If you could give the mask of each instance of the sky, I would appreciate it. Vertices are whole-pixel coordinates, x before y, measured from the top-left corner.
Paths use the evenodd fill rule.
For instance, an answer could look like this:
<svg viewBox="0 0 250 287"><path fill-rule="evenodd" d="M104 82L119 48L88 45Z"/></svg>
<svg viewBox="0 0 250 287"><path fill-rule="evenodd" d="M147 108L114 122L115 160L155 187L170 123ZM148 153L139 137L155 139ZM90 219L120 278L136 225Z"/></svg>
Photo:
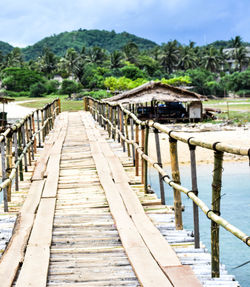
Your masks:
<svg viewBox="0 0 250 287"><path fill-rule="evenodd" d="M212 42L216 40L229 40L237 35L241 36L243 41L250 42L250 0L66 0L0 0L0 41L7 42L14 46L23 47L34 44L45 37L67 31L69 32L74 30L83 29L115 30L117 33L125 31L150 40L154 41L159 44L164 43L176 39L183 44L188 44L190 40L196 42L197 45L204 45Z"/></svg>

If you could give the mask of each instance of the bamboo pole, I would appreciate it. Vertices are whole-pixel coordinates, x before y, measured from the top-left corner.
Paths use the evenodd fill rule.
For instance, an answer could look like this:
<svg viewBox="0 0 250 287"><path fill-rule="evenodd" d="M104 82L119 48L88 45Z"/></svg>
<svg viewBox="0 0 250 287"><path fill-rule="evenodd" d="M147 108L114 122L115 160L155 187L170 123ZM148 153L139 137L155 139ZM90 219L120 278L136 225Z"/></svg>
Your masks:
<svg viewBox="0 0 250 287"><path fill-rule="evenodd" d="M212 192L212 205L211 210L215 213L219 215L220 215L220 210L221 188L222 175L223 167L223 152L218 151L214 151L214 169L213 173ZM212 221L211 222L211 264L212 278L216 278L220 277L220 264L219 243L219 226L216 222Z"/></svg>
<svg viewBox="0 0 250 287"><path fill-rule="evenodd" d="M162 167L161 152L161 150L159 138L159 131L156 129L154 129L155 138L156 150L157 158L157 162L160 167ZM166 204L165 201L165 197L164 186L162 178L162 177L159 172L158 174L159 178L160 193L161 197L161 202L164 206Z"/></svg>
<svg viewBox="0 0 250 287"><path fill-rule="evenodd" d="M148 193L148 162L144 159L143 158L144 164L144 171L143 169L144 175L144 192L147 193ZM145 128L145 132L144 149L144 154L147 155L148 155L148 150L149 134L149 128L147 125Z"/></svg>
<svg viewBox="0 0 250 287"><path fill-rule="evenodd" d="M174 182L178 184L180 184L180 177L178 161L177 146L177 141L174 139L170 137L169 136L170 148L170 155L171 163L172 177ZM175 220L175 225L177 230L181 230L183 229L182 218L182 207L181 196L180 191L174 188L173 187L174 195L174 200Z"/></svg>
<svg viewBox="0 0 250 287"><path fill-rule="evenodd" d="M32 114L32 133L35 134L36 133L35 129L35 125L34 114ZM37 153L37 139L35 135L33 144L34 152L35 153Z"/></svg>
<svg viewBox="0 0 250 287"><path fill-rule="evenodd" d="M144 153L145 151L145 127L143 126L141 126L141 149ZM145 184L145 175L144 170L145 164L144 160L145 161L143 157L141 157L141 180L142 184Z"/></svg>
<svg viewBox="0 0 250 287"><path fill-rule="evenodd" d="M121 120L121 132L123 136L125 135L124 132L124 114L122 110L120 114ZM126 152L126 149L125 142L122 138L122 142L123 152Z"/></svg>
<svg viewBox="0 0 250 287"><path fill-rule="evenodd" d="M126 138L129 139L128 124L128 116L126 113L124 119L125 117L125 128ZM130 159L131 155L130 149L130 145L128 142L127 144L127 150L128 156Z"/></svg>
<svg viewBox="0 0 250 287"><path fill-rule="evenodd" d="M196 169L196 158L195 151L196 147L190 144L189 145L190 153L191 171L192 186L192 190L197 197L198 195L197 174ZM193 200L193 214L194 230L195 248L200 248L200 243L199 224L199 214L198 207Z"/></svg>
<svg viewBox="0 0 250 287"><path fill-rule="evenodd" d="M41 110L41 114L42 124L42 128L44 125L44 112L45 111ZM45 142L45 126L42 131L42 141Z"/></svg>
<svg viewBox="0 0 250 287"><path fill-rule="evenodd" d="M134 122L133 118L130 118L130 122L131 134L131 140L134 141ZM132 150L133 162L133 166L135 166L135 148L133 144L132 146Z"/></svg>
<svg viewBox="0 0 250 287"><path fill-rule="evenodd" d="M117 107L117 127L120 132L120 109L118 105ZM120 144L121 138L119 132L118 135L118 141Z"/></svg>
<svg viewBox="0 0 250 287"><path fill-rule="evenodd" d="M61 112L61 101L59 97L58 99L58 103L59 111L59 115Z"/></svg>
<svg viewBox="0 0 250 287"><path fill-rule="evenodd" d="M14 151L15 155L15 164L17 163L18 159L18 148L17 133L19 132L15 131L13 135L14 143L15 153ZM19 169L17 165L17 168L15 176L15 190L18 191L19 189L19 182L18 173Z"/></svg>
<svg viewBox="0 0 250 287"><path fill-rule="evenodd" d="M25 122L25 127L26 141L25 143L28 143L29 141L29 137L28 122L28 118ZM31 166L31 152L29 147L28 150L28 160L29 164L27 165ZM26 145L27 144L25 144L24 149Z"/></svg>
<svg viewBox="0 0 250 287"><path fill-rule="evenodd" d="M37 127L39 131L40 129L40 123L39 114L39 110L37 110ZM42 147L41 142L41 132L38 132L38 147L41 148Z"/></svg>
<svg viewBox="0 0 250 287"><path fill-rule="evenodd" d="M6 139L6 178L9 178L12 168L12 136L10 133ZM11 200L11 185L10 183L7 187L7 199L9 203Z"/></svg>
<svg viewBox="0 0 250 287"><path fill-rule="evenodd" d="M139 176L139 155L137 150L136 148L135 157L135 175L138 176ZM139 146L139 126L140 125L136 124L135 137L136 144Z"/></svg>
<svg viewBox="0 0 250 287"><path fill-rule="evenodd" d="M23 124L21 128L22 136L22 145L23 145L22 147L22 151L25 147L26 145L25 133L24 126ZM27 155L27 153L25 153L24 158L25 172L29 171L28 170Z"/></svg>
<svg viewBox="0 0 250 287"><path fill-rule="evenodd" d="M1 150L1 156L2 172L2 183L6 178L6 165L5 148L5 142L3 141L2 140L0 144ZM7 188L5 188L7 187L3 188L3 192L4 206L4 212L8 212L8 203L7 192Z"/></svg>
<svg viewBox="0 0 250 287"><path fill-rule="evenodd" d="M32 130L33 130L32 127L32 120L31 116L28 118L29 122L29 127L28 131L29 135L29 139L28 142L31 141L33 135ZM31 146L31 152L32 160L34 160L34 142Z"/></svg>
<svg viewBox="0 0 250 287"><path fill-rule="evenodd" d="M22 152L22 128L21 126L18 130L18 156L20 156ZM20 181L23 181L24 180L23 173L23 161L21 160L19 164L19 173ZM25 159L25 154L24 157Z"/></svg>

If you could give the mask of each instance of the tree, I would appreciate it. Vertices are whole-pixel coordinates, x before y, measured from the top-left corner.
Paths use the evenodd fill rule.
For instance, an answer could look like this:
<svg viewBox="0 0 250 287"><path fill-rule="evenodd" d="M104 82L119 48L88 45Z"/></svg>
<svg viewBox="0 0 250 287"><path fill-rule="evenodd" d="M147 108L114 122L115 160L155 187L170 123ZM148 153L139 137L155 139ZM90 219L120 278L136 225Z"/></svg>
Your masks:
<svg viewBox="0 0 250 287"><path fill-rule="evenodd" d="M231 40L230 40L232 48L240 48L242 46L243 42L241 37L239 36L235 36L235 38L231 38Z"/></svg>
<svg viewBox="0 0 250 287"><path fill-rule="evenodd" d="M193 48L192 48L189 46L185 46L180 49L180 59L178 63L178 67L181 69L185 70L195 68L197 65L197 58L194 52Z"/></svg>
<svg viewBox="0 0 250 287"><path fill-rule="evenodd" d="M63 80L61 88L61 93L66 94L71 98L72 93L74 93L79 92L80 88L79 84L76 82L72 80L64 79L66 80Z"/></svg>
<svg viewBox="0 0 250 287"><path fill-rule="evenodd" d="M166 72L170 74L172 73L178 62L179 58L179 49L177 45L177 41L175 39L174 41L170 41L162 46L162 54L160 58L160 62L165 71Z"/></svg>
<svg viewBox="0 0 250 287"><path fill-rule="evenodd" d="M133 42L128 42L122 49L125 55L125 59L131 63L135 64L136 62L137 57L139 54L139 49L137 45Z"/></svg>
<svg viewBox="0 0 250 287"><path fill-rule="evenodd" d="M43 55L40 59L39 57L38 65L40 69L40 71L44 73L47 77L49 79L53 76L53 72L57 69L57 59L54 53L50 51L50 49L45 47Z"/></svg>
<svg viewBox="0 0 250 287"><path fill-rule="evenodd" d="M23 58L22 53L20 48L15 48L7 55L6 60L8 68L9 67L22 67L23 65Z"/></svg>
<svg viewBox="0 0 250 287"><path fill-rule="evenodd" d="M30 88L30 96L33 97L40 97L44 96L47 92L47 89L45 84L40 82L33 84Z"/></svg>
<svg viewBox="0 0 250 287"><path fill-rule="evenodd" d="M238 48L235 48L233 54L233 58L235 61L236 65L236 69L240 71L242 71L244 65L247 65L249 63L249 59L247 55L247 51L245 47L242 46Z"/></svg>
<svg viewBox="0 0 250 287"><path fill-rule="evenodd" d="M120 69L121 73L124 77L129 78L133 80L137 79L138 78L147 78L147 76L145 72L144 72L140 69L134 65L132 64L128 64L130 65L127 65Z"/></svg>
<svg viewBox="0 0 250 287"><path fill-rule="evenodd" d="M220 62L220 61L217 50L212 46L213 47L210 47L207 53L203 56L202 61L202 67L203 67L208 70L212 72L217 72L219 68Z"/></svg>
<svg viewBox="0 0 250 287"><path fill-rule="evenodd" d="M111 66L110 64L111 69L116 69L122 67L123 65L121 61L124 59L123 53L120 51L117 50L113 51L110 55L110 60Z"/></svg>
<svg viewBox="0 0 250 287"><path fill-rule="evenodd" d="M45 78L41 76L38 72L25 68L13 67L9 68L5 68L2 72L1 75L2 81L2 85L6 87L7 90L18 92L25 91L29 91L31 86L36 83L40 82L42 83L46 82Z"/></svg>

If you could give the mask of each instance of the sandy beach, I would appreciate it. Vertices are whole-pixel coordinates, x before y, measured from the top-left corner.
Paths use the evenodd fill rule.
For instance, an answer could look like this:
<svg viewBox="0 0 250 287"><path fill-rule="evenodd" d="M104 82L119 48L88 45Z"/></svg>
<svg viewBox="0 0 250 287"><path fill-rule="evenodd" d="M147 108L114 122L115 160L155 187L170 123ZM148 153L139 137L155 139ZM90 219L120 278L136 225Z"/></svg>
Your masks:
<svg viewBox="0 0 250 287"><path fill-rule="evenodd" d="M196 131L192 132L192 128L187 132L180 131L180 135L188 135L212 143L217 142L221 142L229 144L234 146L238 146L246 148L250 148L250 126L246 127L235 127L231 128L232 130L224 130L226 129L231 129L227 125L224 129L217 129L209 131ZM196 149L196 157L197 163L213 163L213 151L204 148L198 147ZM160 137L161 149L162 160L164 164L170 164L169 146L169 142L167 134L160 133ZM189 149L187 144L178 141L178 155L180 164L186 164L190 162L190 154ZM149 154L156 162L155 141L153 131L149 137ZM224 161L248 161L248 156L240 156L224 153Z"/></svg>

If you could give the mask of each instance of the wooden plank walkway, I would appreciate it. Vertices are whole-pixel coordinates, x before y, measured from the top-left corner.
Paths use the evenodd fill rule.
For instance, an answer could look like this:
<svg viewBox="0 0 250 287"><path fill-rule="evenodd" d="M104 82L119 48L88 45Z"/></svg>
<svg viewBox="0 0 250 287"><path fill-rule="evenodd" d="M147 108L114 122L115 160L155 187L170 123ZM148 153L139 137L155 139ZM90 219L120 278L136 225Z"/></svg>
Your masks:
<svg viewBox="0 0 250 287"><path fill-rule="evenodd" d="M110 147L100 129L96 127L89 113L81 112L77 113L64 113L60 115L60 119L42 154L34 172L29 195L22 207L14 236L10 245L0 262L0 270L1 286L35 287L46 286L62 287L87 286L160 286L192 287L202 286L192 270L175 252L161 233L161 229L152 224L155 220L153 213L151 219L144 213L152 204L156 204L155 208L166 213L167 208L160 205L154 195L143 195L141 199L146 206L142 206L135 192L129 182L130 180L123 167L119 158Z"/></svg>

